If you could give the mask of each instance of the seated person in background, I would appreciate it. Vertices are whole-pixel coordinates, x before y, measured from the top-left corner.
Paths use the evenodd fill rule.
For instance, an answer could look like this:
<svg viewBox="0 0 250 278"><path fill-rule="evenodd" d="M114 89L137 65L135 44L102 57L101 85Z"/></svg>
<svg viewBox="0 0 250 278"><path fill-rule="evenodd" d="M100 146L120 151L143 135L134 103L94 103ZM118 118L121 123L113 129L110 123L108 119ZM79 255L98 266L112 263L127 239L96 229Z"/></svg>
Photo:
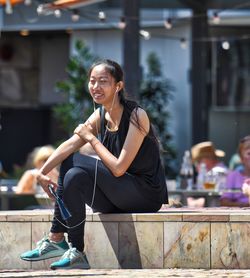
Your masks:
<svg viewBox="0 0 250 278"><path fill-rule="evenodd" d="M250 178L249 178L245 180L242 186L242 191L247 197L248 195L249 203L250 205Z"/></svg>
<svg viewBox="0 0 250 278"><path fill-rule="evenodd" d="M242 171L244 167L242 164L242 163L239 153L234 153L236 154L233 154L229 161L229 169L232 170L237 170Z"/></svg>
<svg viewBox="0 0 250 278"><path fill-rule="evenodd" d="M44 164L50 156L54 151L54 147L48 145L46 146L38 147L33 150L31 154L32 159L32 163L33 169L26 170L20 179L17 185L16 192L18 194L34 194L39 192L40 191L38 187L41 187L37 183L36 177L39 170ZM49 174L49 175L52 179L52 180L56 182L58 177L58 171L54 168Z"/></svg>
<svg viewBox="0 0 250 278"><path fill-rule="evenodd" d="M215 175L224 174L227 172L227 168L224 164L224 163L220 161L221 158L225 156L225 152L221 150L215 149L214 144L210 141L204 141L206 142L202 142L195 145L191 148L191 152L193 163L194 164L197 175L199 175L201 168L201 164L205 165L206 171ZM205 198L202 197L200 198L187 197L187 205L190 207L204 207L205 203ZM196 178L196 182L197 184L197 180Z"/></svg>
<svg viewBox="0 0 250 278"><path fill-rule="evenodd" d="M207 172L212 171L215 173L222 172L227 172L227 168L223 162L219 160L225 156L225 152L221 150L217 149L215 149L214 144L210 141L206 141L197 144L192 147L191 152L192 157L197 173L199 173L201 163L205 163Z"/></svg>
<svg viewBox="0 0 250 278"><path fill-rule="evenodd" d="M239 143L238 150L241 160L242 163L244 167L240 170L236 169L230 172L227 177L226 184L226 189L237 190L241 190L242 187L244 183L247 178L250 178L250 136L247 136L242 139L241 139ZM244 207L249 206L249 197L243 193L241 192L236 192L232 193L226 192L222 195L221 200L221 205L224 206L231 206ZM243 191L244 193L244 189L243 187Z"/></svg>

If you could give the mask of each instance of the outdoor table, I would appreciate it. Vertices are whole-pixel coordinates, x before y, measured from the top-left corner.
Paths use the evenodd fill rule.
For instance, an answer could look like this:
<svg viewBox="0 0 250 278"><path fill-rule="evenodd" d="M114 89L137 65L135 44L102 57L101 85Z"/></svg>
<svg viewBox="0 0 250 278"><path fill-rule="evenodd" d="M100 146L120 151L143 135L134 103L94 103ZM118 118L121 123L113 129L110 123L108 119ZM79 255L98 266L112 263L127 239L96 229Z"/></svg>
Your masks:
<svg viewBox="0 0 250 278"><path fill-rule="evenodd" d="M18 180L14 179L0 179L0 209L1 211L6 210L20 210L24 209L43 208L49 208L53 206L53 201L51 201L45 193L34 194L26 193L18 194L15 192L17 183L18 183Z"/></svg>
<svg viewBox="0 0 250 278"><path fill-rule="evenodd" d="M216 207L220 206L220 198L222 195L222 194L226 192L231 193L241 192L241 190L208 190L204 189L198 190L188 190L180 189L177 189L173 190L169 190L168 192L170 196L173 195L179 195L181 203L185 206L187 205L187 198L190 197L197 198L204 197L205 199L205 206L208 207Z"/></svg>
<svg viewBox="0 0 250 278"><path fill-rule="evenodd" d="M1 192L0 190L0 210L18 210L22 209L31 208L39 205L39 204L36 198L33 194L18 194L13 191L6 191L2 190Z"/></svg>

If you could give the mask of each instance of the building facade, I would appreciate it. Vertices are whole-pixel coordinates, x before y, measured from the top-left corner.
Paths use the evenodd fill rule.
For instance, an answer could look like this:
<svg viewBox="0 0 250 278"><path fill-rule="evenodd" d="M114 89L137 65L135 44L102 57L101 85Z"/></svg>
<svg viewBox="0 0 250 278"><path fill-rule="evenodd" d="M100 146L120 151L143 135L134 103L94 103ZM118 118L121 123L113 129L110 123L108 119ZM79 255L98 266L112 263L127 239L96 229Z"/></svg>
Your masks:
<svg viewBox="0 0 250 278"><path fill-rule="evenodd" d="M111 7L100 4L80 8L80 20L72 21L72 10L62 11L60 18L53 15L37 15L37 5L33 4L28 7L23 5L15 6L11 15L6 14L4 8L0 9L0 24L1 28L0 51L0 97L1 121L0 142L1 148L0 159L9 171L14 163L22 164L27 154L34 146L53 143L61 138L52 114L52 106L64 99L54 91L55 82L66 78L65 68L69 57L73 51L74 41L78 39L84 40L94 54L102 58L110 58L124 65L123 30L119 28L119 21L123 12L121 7ZM193 112L200 104L194 99L201 94L207 94L206 111L206 139L214 141L217 147L225 150L227 154L226 162L235 151L239 138L250 133L250 129L248 123L250 106L248 96L249 80L248 73L250 60L243 65L239 62L244 57L249 60L247 51L248 39L243 39L248 31L248 17L243 14L230 14L221 18L220 27L208 19L209 32L206 37L193 38L194 29L192 22L193 12L189 9L163 9L154 7L154 9L140 9L140 30L145 30L150 33L150 39L140 34L139 53L139 64L143 74L146 70L146 60L149 53L154 51L160 59L164 76L170 80L174 88L173 98L168 107L171 115L170 130L178 154L177 166L185 150L190 148L193 143L193 131L194 127L199 129L195 123L196 119ZM198 42L202 45L207 44L207 57L205 85L206 92L200 91L197 95L192 94L194 83L193 53L193 45ZM221 49L222 37L231 41L231 50ZM107 17L104 23L97 18L100 11L104 11ZM172 18L172 29L167 29L165 23L167 18ZM21 36L20 31L29 31L29 36ZM243 76L237 75L237 69L241 69ZM229 68L233 69L231 76L227 73ZM228 31L234 25L234 34ZM239 91L245 96L237 97ZM244 89L241 88L243 78ZM202 110L198 117L202 117ZM196 74L200 70L196 68Z"/></svg>

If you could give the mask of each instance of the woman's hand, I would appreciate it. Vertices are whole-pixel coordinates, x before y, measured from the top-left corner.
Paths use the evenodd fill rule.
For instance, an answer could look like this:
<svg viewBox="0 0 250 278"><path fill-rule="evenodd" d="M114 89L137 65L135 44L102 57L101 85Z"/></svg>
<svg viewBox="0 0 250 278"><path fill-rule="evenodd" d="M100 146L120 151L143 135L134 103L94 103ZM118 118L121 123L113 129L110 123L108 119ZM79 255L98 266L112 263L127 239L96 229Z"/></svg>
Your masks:
<svg viewBox="0 0 250 278"><path fill-rule="evenodd" d="M83 124L79 124L77 128L74 130L74 134L76 134L86 142L89 142L95 137L93 133L93 129L91 124L90 121L87 121L87 122Z"/></svg>
<svg viewBox="0 0 250 278"><path fill-rule="evenodd" d="M242 187L242 191L244 194L249 196L250 198L250 179L246 179L243 184Z"/></svg>
<svg viewBox="0 0 250 278"><path fill-rule="evenodd" d="M48 187L49 184L52 184L54 188L55 191L57 187L57 184L54 182L52 180L49 176L45 175L40 172L39 171L37 175L36 179L37 177L37 182L41 185L43 189L48 195L51 199L54 199L54 197L50 192L49 188Z"/></svg>

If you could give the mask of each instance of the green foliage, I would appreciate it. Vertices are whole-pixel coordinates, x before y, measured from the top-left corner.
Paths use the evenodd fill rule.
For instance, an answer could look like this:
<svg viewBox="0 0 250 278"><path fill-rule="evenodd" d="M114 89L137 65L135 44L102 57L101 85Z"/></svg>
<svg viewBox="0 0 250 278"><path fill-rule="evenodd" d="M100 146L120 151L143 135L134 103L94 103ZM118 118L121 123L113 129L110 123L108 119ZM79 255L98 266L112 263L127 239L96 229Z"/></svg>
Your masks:
<svg viewBox="0 0 250 278"><path fill-rule="evenodd" d="M74 46L74 54L70 58L66 68L66 71L68 75L67 79L62 81L58 81L55 86L56 92L63 94L65 102L59 104L54 107L53 111L55 116L61 124L63 129L69 134L73 131L77 124L86 120L93 110L92 99L88 91L87 85L88 83L88 70L92 64L92 63L98 58L91 54L89 49L83 41L77 40Z"/></svg>
<svg viewBox="0 0 250 278"><path fill-rule="evenodd" d="M175 149L171 141L172 137L168 130L168 123L170 119L170 114L168 110L168 106L173 96L172 95L174 88L169 80L163 77L161 71L161 65L159 60L155 53L151 52L147 58L147 63L148 71L144 78L142 82L140 93L140 101L142 105L147 111L153 125L156 130L157 135L160 140L162 149L162 155L166 174L168 178L172 178L176 176L176 172L174 168L174 161L176 157Z"/></svg>

